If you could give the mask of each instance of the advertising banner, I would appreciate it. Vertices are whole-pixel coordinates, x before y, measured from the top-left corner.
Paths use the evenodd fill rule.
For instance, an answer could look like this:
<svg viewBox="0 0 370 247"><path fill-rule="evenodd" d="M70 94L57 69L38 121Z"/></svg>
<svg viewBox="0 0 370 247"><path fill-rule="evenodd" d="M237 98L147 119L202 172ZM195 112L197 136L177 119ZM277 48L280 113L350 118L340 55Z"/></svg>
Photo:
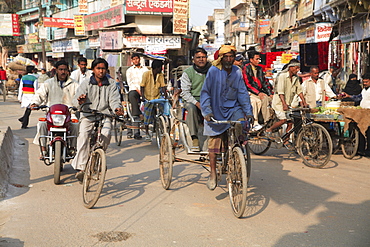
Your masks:
<svg viewBox="0 0 370 247"><path fill-rule="evenodd" d="M74 30L75 36L83 36L85 35L84 20L83 15L74 15Z"/></svg>
<svg viewBox="0 0 370 247"><path fill-rule="evenodd" d="M78 4L79 14L86 14L90 13L88 11L88 4L87 0L78 0Z"/></svg>
<svg viewBox="0 0 370 247"><path fill-rule="evenodd" d="M0 36L20 36L19 16L16 14L0 14Z"/></svg>
<svg viewBox="0 0 370 247"><path fill-rule="evenodd" d="M95 13L88 15L84 16L85 31L87 31L96 30L104 27L108 27L114 25L120 24L125 22L123 5L120 5L115 7Z"/></svg>
<svg viewBox="0 0 370 247"><path fill-rule="evenodd" d="M144 49L149 45L153 46L156 45L158 46L163 45L168 49L177 49L181 48L181 40L180 36L129 36L124 38L123 37L123 42L126 47L129 48L144 48Z"/></svg>
<svg viewBox="0 0 370 247"><path fill-rule="evenodd" d="M347 22L345 23L341 23L341 25L339 27L339 39L340 39L342 43L348 43L356 40L356 36L354 31L354 27L351 22Z"/></svg>
<svg viewBox="0 0 370 247"><path fill-rule="evenodd" d="M37 32L33 33L30 33L25 35L25 38L26 44L37 43L39 43L39 37Z"/></svg>
<svg viewBox="0 0 370 247"><path fill-rule="evenodd" d="M259 34L261 35L270 34L270 19L261 19L263 20L259 20Z"/></svg>
<svg viewBox="0 0 370 247"><path fill-rule="evenodd" d="M54 53L63 52L79 52L79 44L77 39L72 39L70 40L54 41L52 44L52 50Z"/></svg>
<svg viewBox="0 0 370 247"><path fill-rule="evenodd" d="M174 1L173 10L173 33L176 34L187 34L188 18L189 4L189 0L172 0Z"/></svg>
<svg viewBox="0 0 370 247"><path fill-rule="evenodd" d="M99 33L100 43L100 48L104 50L113 50L122 49L123 47L123 42L122 38L123 32L121 31L112 31L110 32L101 32Z"/></svg>
<svg viewBox="0 0 370 247"><path fill-rule="evenodd" d="M61 28L63 29L58 29L54 30L54 38L55 40L60 39L65 39L67 37L68 29L66 28Z"/></svg>
<svg viewBox="0 0 370 247"><path fill-rule="evenodd" d="M66 18L57 18L47 17L43 17L44 27L49 27L66 28L74 28L74 19Z"/></svg>
<svg viewBox="0 0 370 247"><path fill-rule="evenodd" d="M315 33L315 42L324 42L329 41L330 37L332 31L333 23L316 23L315 26L316 26Z"/></svg>
<svg viewBox="0 0 370 247"><path fill-rule="evenodd" d="M126 3L126 14L145 15L172 15L173 11L173 0L127 0Z"/></svg>

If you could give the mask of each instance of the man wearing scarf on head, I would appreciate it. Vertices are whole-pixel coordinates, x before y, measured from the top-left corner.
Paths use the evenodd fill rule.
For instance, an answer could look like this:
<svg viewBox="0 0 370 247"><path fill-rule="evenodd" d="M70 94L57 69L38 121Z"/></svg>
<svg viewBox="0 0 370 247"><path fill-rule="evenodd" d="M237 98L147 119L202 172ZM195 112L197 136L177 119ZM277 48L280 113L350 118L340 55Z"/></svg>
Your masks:
<svg viewBox="0 0 370 247"><path fill-rule="evenodd" d="M230 125L228 124L214 124L210 121L212 116L217 120L230 120L253 119L252 107L250 103L250 98L247 90L245 86L241 71L237 66L233 65L235 58L236 50L234 46L228 45L223 45L219 51L219 57L213 63L207 74L201 93L200 101L202 113L205 119L204 124L204 134L209 136L208 147L211 172L207 184L208 189L214 190L217 185L216 162L216 154L225 150L227 139L226 132Z"/></svg>
<svg viewBox="0 0 370 247"><path fill-rule="evenodd" d="M185 102L184 106L188 113L186 117L186 123L189 128L190 133L192 140L192 144L191 151L195 152L199 152L200 150L198 135L199 123L203 120L202 117L200 107L200 95L202 87L208 71L211 65L207 60L207 53L204 49L199 47L195 51L193 59L194 63L192 67L187 68L183 73L181 79L181 90L182 88L181 97Z"/></svg>
<svg viewBox="0 0 370 247"><path fill-rule="evenodd" d="M275 87L276 91L273 97L272 103L272 107L275 111L277 117L279 121L273 124L270 128L266 129L266 133L268 137L273 138L272 131L287 122L287 118L286 113L291 105L293 99L296 94L300 97L303 107L307 107L307 104L303 95L302 88L298 78L297 74L300 69L300 62L296 59L292 59L289 63L287 69L281 72L278 76ZM288 121L287 133L292 127L292 122ZM289 145L289 143L284 143L285 145Z"/></svg>

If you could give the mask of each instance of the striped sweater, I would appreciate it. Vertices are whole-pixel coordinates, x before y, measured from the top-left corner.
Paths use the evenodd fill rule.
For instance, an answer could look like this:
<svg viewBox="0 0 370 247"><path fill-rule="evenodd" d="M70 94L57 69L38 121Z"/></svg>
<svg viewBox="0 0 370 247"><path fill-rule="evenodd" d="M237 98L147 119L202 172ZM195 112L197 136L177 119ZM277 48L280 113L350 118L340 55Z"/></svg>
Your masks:
<svg viewBox="0 0 370 247"><path fill-rule="evenodd" d="M22 80L23 84L22 91L23 94L34 94L35 92L34 83L37 79L36 77L30 74L28 74L24 76L23 75Z"/></svg>

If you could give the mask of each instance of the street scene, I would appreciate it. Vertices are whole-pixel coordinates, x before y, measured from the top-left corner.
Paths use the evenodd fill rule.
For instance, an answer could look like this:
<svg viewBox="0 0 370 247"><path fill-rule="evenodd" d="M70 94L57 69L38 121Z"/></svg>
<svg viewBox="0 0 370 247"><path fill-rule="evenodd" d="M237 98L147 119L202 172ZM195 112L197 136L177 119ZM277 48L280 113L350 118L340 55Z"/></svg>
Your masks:
<svg viewBox="0 0 370 247"><path fill-rule="evenodd" d="M202 1L178 0L73 0L50 1L46 0L0 0L0 246L293 246L370 246L370 24L370 1L313 0L303 1L236 0L229 1L207 0Z"/></svg>
<svg viewBox="0 0 370 247"><path fill-rule="evenodd" d="M61 174L61 185L53 184L53 167L44 165L38 158L38 147L32 143L36 130L37 118L42 116L42 112L31 112L30 129L21 129L18 122L14 121L22 112L17 102L10 98L9 102L1 102L1 126L10 126L15 136L14 146L15 150L14 164L7 195L1 203L1 246L203 246L369 246L369 206L370 200L369 159L357 157L353 160L346 160L342 154L333 155L331 160L324 169L315 169L305 166L299 156L292 152L280 149L272 149L262 156L252 155L252 170L248 188L247 207L242 219L235 218L230 207L225 179L221 183L214 191L209 191L206 187L208 172L199 165L186 162L174 162L173 181L169 190L164 190L161 185L158 162L158 147L153 143L123 138L123 144L119 148L113 140L107 151L107 159L108 169L104 187L98 202L93 209L87 209L83 206L82 195L82 187L74 177L74 171L68 163Z"/></svg>

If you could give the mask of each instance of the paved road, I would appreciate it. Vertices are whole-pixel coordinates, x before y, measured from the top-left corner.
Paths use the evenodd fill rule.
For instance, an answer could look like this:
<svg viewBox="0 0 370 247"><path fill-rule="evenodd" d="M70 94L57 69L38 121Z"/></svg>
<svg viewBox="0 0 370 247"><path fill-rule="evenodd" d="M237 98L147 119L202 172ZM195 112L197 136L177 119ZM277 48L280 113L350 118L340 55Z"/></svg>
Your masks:
<svg viewBox="0 0 370 247"><path fill-rule="evenodd" d="M162 189L158 169L158 152L155 145L142 141L124 139L123 147L118 147L113 142L108 151L108 170L106 183L102 195L95 208L91 209L84 208L82 202L82 187L74 178L74 170L67 164L62 174L62 184L57 186L53 184L53 167L47 167L38 160L38 148L32 144L37 118L43 114L34 111L31 116L30 129L22 130L16 119L24 112L14 100L7 102L0 102L0 126L10 125L16 138L15 146L17 155L12 176L12 183L8 195L0 204L0 246L215 246L370 246L370 163L368 158L357 158L348 161L340 155L335 155L325 169L314 169L304 166L299 158L285 150L270 150L263 156L253 156L253 165L249 191L249 204L244 218L238 220L233 216L224 182L214 191L208 191L205 185L208 174L200 165L185 163L176 163L174 170L174 179L170 189L166 191Z"/></svg>

